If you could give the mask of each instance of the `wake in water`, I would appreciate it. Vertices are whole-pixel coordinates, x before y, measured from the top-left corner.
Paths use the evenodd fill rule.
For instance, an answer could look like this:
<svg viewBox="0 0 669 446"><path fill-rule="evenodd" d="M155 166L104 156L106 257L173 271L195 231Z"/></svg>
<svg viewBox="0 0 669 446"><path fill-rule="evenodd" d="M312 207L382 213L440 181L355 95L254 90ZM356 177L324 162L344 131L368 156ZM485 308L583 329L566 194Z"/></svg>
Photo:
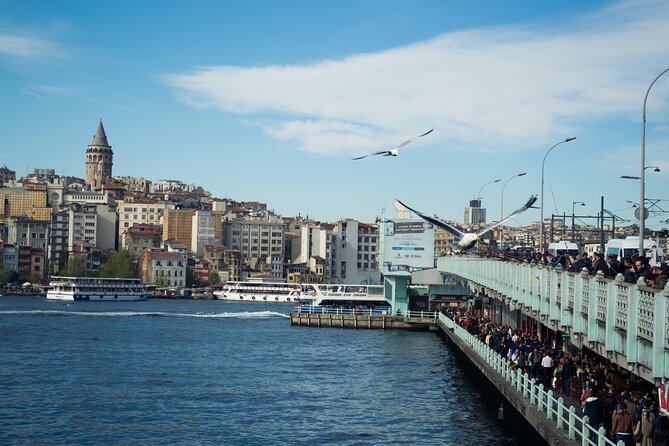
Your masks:
<svg viewBox="0 0 669 446"><path fill-rule="evenodd" d="M114 312L78 311L48 310L8 310L4 311L0 311L0 315L50 316L73 316L96 317L172 317L195 318L238 318L242 319L255 318L273 318L277 317L284 318L289 318L288 315L276 312L269 311L247 312L233 312L211 313L200 312L196 313L147 312L118 311Z"/></svg>

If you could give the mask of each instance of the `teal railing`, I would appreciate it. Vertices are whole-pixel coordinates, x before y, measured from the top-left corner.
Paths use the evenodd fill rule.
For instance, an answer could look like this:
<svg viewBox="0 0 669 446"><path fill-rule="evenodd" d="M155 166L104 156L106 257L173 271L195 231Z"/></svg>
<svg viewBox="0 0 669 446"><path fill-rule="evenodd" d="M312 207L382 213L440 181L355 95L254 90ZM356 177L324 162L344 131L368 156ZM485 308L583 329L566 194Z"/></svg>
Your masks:
<svg viewBox="0 0 669 446"><path fill-rule="evenodd" d="M656 290L648 287L640 280L638 284L626 284L620 274L615 280L606 278L600 273L594 276L586 272L574 273L541 265L469 256L452 256L439 258L437 264L438 270L467 280L472 291L502 300L513 310L519 310L552 329L569 333L572 343L578 347L586 346L645 379L656 384L669 378L669 285L663 290Z"/></svg>
<svg viewBox="0 0 669 446"><path fill-rule="evenodd" d="M304 305L302 306L298 306L293 309L293 312L307 314L350 314L372 316L386 315L428 319L437 320L438 312L428 311L418 311L392 312L391 307L379 307L364 309L341 308L332 306L310 306Z"/></svg>
<svg viewBox="0 0 669 446"><path fill-rule="evenodd" d="M545 390L543 384L537 384L519 369L512 369L510 361L495 352L477 338L443 314L439 314L439 321L449 330L473 350L478 357L509 383L519 396L527 400L530 406L540 413L545 413L546 420L553 420L556 424L557 429L564 430L566 437L571 440L579 440L583 446L615 446L617 445L606 437L606 431L603 427L595 428L589 425L587 416L581 416L575 407L565 405L562 397L555 398L552 390ZM625 446L621 440L617 446Z"/></svg>

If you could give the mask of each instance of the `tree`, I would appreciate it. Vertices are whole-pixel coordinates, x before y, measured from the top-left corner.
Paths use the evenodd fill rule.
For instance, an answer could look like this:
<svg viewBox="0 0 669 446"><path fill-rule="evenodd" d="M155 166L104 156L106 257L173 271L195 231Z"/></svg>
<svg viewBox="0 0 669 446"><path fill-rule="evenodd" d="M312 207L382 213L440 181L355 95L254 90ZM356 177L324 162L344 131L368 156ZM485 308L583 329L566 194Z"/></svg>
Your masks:
<svg viewBox="0 0 669 446"><path fill-rule="evenodd" d="M122 250L113 254L103 266L99 269L98 273L99 277L112 278L136 278L135 256L127 250Z"/></svg>
<svg viewBox="0 0 669 446"><path fill-rule="evenodd" d="M63 271L63 275L67 277L84 277L88 275L87 271L85 259L83 256L74 254L69 257L67 262Z"/></svg>
<svg viewBox="0 0 669 446"><path fill-rule="evenodd" d="M213 285L219 284L221 281L219 274L216 272L212 271L209 276L210 280L210 284Z"/></svg>

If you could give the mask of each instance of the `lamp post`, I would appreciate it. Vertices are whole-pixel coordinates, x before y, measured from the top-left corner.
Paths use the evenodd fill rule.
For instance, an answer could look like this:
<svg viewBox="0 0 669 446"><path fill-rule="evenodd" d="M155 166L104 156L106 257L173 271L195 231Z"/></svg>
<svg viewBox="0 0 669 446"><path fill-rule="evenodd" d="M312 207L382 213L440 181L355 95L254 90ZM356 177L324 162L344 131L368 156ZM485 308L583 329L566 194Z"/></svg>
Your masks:
<svg viewBox="0 0 669 446"><path fill-rule="evenodd" d="M572 204L572 242L576 243L575 242L575 206L576 204L580 204L581 206L585 206L584 202L577 201L573 201Z"/></svg>
<svg viewBox="0 0 669 446"><path fill-rule="evenodd" d="M522 172L512 176L508 179L507 179L502 188L501 193L500 217L501 221L504 217L503 212L504 190L509 181L510 181L514 178L526 175L526 172ZM500 248L502 247L503 239L503 227L504 226L500 225Z"/></svg>
<svg viewBox="0 0 669 446"><path fill-rule="evenodd" d="M481 217L480 212L482 195L481 195L483 190L487 185L500 182L502 180L500 179L495 179L497 180L490 181L482 185L476 198L478 198L477 199L479 203L479 212L477 218L477 226L480 231L481 221Z"/></svg>
<svg viewBox="0 0 669 446"><path fill-rule="evenodd" d="M641 178L637 176L636 176L623 175L619 178L626 179L640 180ZM647 166L643 169L645 170L650 168L654 168L654 172L661 172L661 171L658 166Z"/></svg>
<svg viewBox="0 0 669 446"><path fill-rule="evenodd" d="M576 139L576 137L568 137L549 148L544 157L542 161L541 176L541 194L540 217L540 249L542 252L545 251L544 217L543 210L544 212L544 171L545 161L549 153L556 147L561 144L566 143L572 141Z"/></svg>
<svg viewBox="0 0 669 446"><path fill-rule="evenodd" d="M642 125L641 163L640 166L640 205L642 209L639 215L639 256L645 256L644 245L645 217L645 144L646 112L647 99L651 89L657 80L663 75L669 71L668 67L658 75L657 75L648 88L645 95L643 104Z"/></svg>

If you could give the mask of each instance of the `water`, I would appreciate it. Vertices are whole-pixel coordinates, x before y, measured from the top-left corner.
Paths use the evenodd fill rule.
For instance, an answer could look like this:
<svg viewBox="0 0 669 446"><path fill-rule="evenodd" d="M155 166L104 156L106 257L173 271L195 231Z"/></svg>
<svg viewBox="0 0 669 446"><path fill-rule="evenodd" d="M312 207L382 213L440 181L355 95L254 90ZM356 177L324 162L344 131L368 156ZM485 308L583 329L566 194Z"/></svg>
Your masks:
<svg viewBox="0 0 669 446"><path fill-rule="evenodd" d="M287 316L290 307L281 305L200 301L153 300L127 303L79 302L69 305L40 298L0 297L0 444L231 445L279 444L302 445L324 444L337 445L509 445L537 444L540 438L507 407L505 422L496 420L501 397L463 358L436 334L395 331L291 327Z"/></svg>

